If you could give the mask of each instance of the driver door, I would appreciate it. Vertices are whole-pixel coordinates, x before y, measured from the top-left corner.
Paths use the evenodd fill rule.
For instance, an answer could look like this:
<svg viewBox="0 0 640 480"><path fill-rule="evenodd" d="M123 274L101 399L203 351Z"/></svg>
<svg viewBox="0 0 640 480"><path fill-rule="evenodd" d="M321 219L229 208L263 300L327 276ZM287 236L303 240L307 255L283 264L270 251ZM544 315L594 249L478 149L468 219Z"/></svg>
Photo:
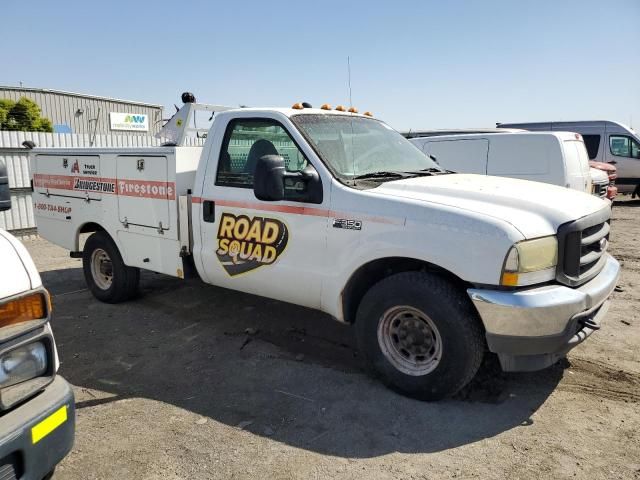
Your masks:
<svg viewBox="0 0 640 480"><path fill-rule="evenodd" d="M211 157L205 178L201 210L201 256L204 271L210 283L229 288L319 309L323 272L325 268L327 219L329 208L328 182L323 182L323 194L320 203L311 203L306 199L304 182L292 179L285 182L285 201L258 201L253 190L253 174L258 159L265 155L281 155L289 172L302 171L311 164L286 127L274 118L235 118L228 122L221 146L212 148L211 155L217 155L217 164Z"/></svg>
<svg viewBox="0 0 640 480"><path fill-rule="evenodd" d="M627 135L610 134L608 147L610 152L608 160L611 164L611 160L615 161L615 165L617 169L618 180L620 184L632 183L629 181L633 178L636 182L640 177L640 144L634 139Z"/></svg>

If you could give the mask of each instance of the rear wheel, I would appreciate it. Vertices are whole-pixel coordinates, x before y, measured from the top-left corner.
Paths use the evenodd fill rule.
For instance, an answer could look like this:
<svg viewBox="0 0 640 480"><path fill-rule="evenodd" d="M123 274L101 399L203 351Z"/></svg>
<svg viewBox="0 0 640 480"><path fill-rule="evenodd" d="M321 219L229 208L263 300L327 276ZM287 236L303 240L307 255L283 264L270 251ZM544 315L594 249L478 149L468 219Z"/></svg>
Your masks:
<svg viewBox="0 0 640 480"><path fill-rule="evenodd" d="M139 269L125 265L116 245L110 236L106 232L100 231L94 233L88 238L83 251L83 269L86 282L93 295L100 300L107 303L117 303L125 301L136 296L139 282Z"/></svg>
<svg viewBox="0 0 640 480"><path fill-rule="evenodd" d="M389 387L411 397L427 400L437 400L454 394L471 380L481 364L485 349L483 331L476 313L466 295L453 283L437 275L421 272L406 272L387 277L372 287L361 301L356 318L356 328L359 347L369 369Z"/></svg>

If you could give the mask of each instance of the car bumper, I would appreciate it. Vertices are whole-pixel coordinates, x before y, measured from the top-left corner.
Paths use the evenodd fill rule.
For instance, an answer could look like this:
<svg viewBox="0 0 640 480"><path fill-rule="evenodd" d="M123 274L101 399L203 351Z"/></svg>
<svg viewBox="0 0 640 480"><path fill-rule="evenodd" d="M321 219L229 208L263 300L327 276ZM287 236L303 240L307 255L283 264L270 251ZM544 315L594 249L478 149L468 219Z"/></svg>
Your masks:
<svg viewBox="0 0 640 480"><path fill-rule="evenodd" d="M67 454L73 446L75 427L75 410L73 393L68 383L61 376L56 376L53 381L39 394L0 417L0 478L27 480L40 480L56 466Z"/></svg>
<svg viewBox="0 0 640 480"><path fill-rule="evenodd" d="M607 260L603 269L598 275L580 287L572 288L561 285L553 285L510 291L503 291L483 289L469 289L468 292L484 324L489 350L498 354L503 370L508 371L532 371L548 367L597 330L606 314L609 306L608 299L618 281L620 269L619 263L611 256L607 254Z"/></svg>

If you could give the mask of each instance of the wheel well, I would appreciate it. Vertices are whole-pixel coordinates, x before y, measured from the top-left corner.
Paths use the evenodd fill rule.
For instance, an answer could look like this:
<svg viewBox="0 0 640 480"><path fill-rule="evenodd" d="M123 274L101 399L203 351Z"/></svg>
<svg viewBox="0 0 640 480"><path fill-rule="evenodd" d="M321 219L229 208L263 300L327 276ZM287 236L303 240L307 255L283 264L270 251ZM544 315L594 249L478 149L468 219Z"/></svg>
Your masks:
<svg viewBox="0 0 640 480"><path fill-rule="evenodd" d="M84 233L89 233L99 231L106 231L102 226L97 223L93 222L89 222L82 225L78 231L76 237L76 248L80 248L80 235Z"/></svg>
<svg viewBox="0 0 640 480"><path fill-rule="evenodd" d="M398 257L387 257L389 258L378 259L365 264L355 271L349 280L342 292L342 306L344 321L348 323L354 323L357 310L362 299L368 290L374 285L383 279L393 274L410 271L421 271L437 273L447 278L454 283L459 285L464 288L467 284L461 279L450 272L436 265L417 259Z"/></svg>

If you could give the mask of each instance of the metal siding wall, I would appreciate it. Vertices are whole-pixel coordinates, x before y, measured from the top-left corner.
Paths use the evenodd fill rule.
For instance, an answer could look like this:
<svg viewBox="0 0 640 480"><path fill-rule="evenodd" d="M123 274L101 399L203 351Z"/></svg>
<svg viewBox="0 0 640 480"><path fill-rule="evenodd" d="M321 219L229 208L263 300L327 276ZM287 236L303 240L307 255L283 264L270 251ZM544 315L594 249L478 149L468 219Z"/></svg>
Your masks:
<svg viewBox="0 0 640 480"><path fill-rule="evenodd" d="M0 227L8 231L27 229L32 229L36 227L33 210L33 205L31 192L19 192L11 194L12 207L9 211L0 212Z"/></svg>
<svg viewBox="0 0 640 480"><path fill-rule="evenodd" d="M53 124L67 124L75 134L89 134L93 133L94 124L93 119L98 119L96 134L103 134L122 136L144 136L153 135L159 131L162 118L162 108L149 105L139 104L113 100L88 97L57 92L44 92L19 89L3 88L0 91L0 98L8 98L16 101L22 97L26 97L34 101L41 107L43 116L50 118ZM109 127L109 112L137 113L146 114L149 119L149 132L111 131ZM84 114L76 115L78 109L84 110Z"/></svg>

